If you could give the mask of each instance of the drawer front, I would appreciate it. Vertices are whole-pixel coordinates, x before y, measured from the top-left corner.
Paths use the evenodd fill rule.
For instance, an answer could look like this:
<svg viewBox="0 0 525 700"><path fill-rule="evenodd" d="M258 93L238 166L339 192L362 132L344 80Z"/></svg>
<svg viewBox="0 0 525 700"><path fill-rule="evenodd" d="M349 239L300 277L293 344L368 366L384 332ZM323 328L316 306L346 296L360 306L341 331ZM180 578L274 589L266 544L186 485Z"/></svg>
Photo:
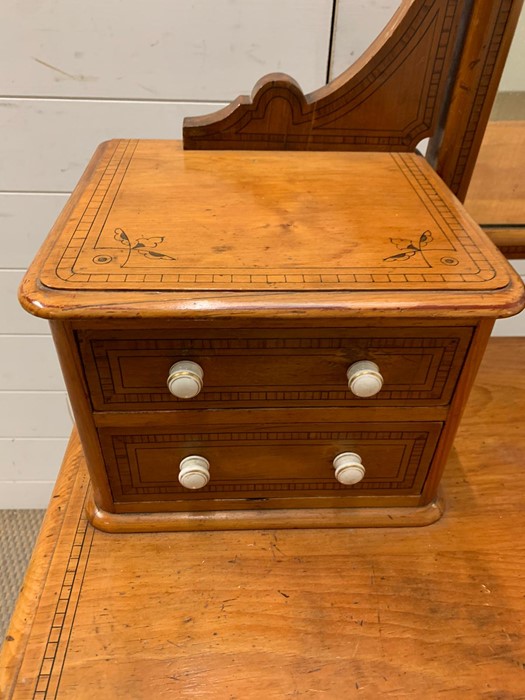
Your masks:
<svg viewBox="0 0 525 700"><path fill-rule="evenodd" d="M261 507L272 507L272 499L301 500L300 506L310 505L313 498L316 506L348 505L364 496L385 495L399 496L420 493L433 456L442 425L438 423L342 423L300 423L267 425L213 425L206 431L199 425L185 425L176 431L172 429L146 430L104 428L98 431L114 498L116 503L168 501L181 510L247 507L245 499L265 501ZM210 481L206 486L194 491L184 488L178 481L180 461L191 455L203 456L210 464ZM344 452L358 453L366 470L363 480L351 486L340 484L335 477L333 458Z"/></svg>
<svg viewBox="0 0 525 700"><path fill-rule="evenodd" d="M152 331L146 332L80 332L78 342L94 409L103 411L158 410L202 408L351 406L372 405L445 405L450 401L472 334L472 328L446 328L331 329L301 329L290 332L279 330L218 330L213 333ZM203 389L192 399L178 399L169 392L166 384L170 367L180 360L190 360L199 364L204 372ZM358 398L348 389L347 368L359 360L371 360L377 364L384 380L382 391L370 398Z"/></svg>

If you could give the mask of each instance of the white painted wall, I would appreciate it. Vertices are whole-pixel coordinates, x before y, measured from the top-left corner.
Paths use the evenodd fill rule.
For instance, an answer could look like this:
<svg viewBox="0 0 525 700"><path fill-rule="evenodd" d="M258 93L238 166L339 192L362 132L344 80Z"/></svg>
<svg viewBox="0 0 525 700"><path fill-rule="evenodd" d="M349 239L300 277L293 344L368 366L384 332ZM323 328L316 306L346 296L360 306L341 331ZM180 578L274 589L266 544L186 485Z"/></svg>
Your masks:
<svg viewBox="0 0 525 700"><path fill-rule="evenodd" d="M50 228L98 143L112 137L179 138L184 116L213 112L241 93L248 93L263 74L277 70L292 74L308 92L323 84L326 78L333 0L156 0L142 1L94 0L84 4L68 0L4 0L0 5L0 280L1 315L0 340L0 508L46 507L71 427L62 380L47 324L21 311L15 295L21 276Z"/></svg>
<svg viewBox="0 0 525 700"><path fill-rule="evenodd" d="M334 5L333 0L141 0L94 0L84 4L67 0L4 0L0 4L0 296L2 300L0 334L0 508L46 507L71 427L63 383L46 323L21 311L15 298L19 280L66 200L98 142L115 137L179 138L183 116L210 113L241 93L249 93L260 76L272 71L284 71L296 78L306 93L324 84L329 64L335 76L355 59L388 20L397 4L394 0L336 0L336 31L331 58L329 54L330 30ZM512 332L524 332L520 321Z"/></svg>

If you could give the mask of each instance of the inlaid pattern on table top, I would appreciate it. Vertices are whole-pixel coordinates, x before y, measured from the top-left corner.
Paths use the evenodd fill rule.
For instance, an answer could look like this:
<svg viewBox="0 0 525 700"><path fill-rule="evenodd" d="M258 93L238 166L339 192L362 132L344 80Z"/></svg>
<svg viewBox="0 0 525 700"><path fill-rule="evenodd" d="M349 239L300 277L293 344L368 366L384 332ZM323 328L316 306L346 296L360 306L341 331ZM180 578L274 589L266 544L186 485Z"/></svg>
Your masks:
<svg viewBox="0 0 525 700"><path fill-rule="evenodd" d="M301 153L183 152L176 141L116 141L106 144L96 159L93 174L84 184L76 204L41 271L41 282L51 288L89 290L267 290L502 289L510 280L481 233L421 157L413 154L359 153Z"/></svg>
<svg viewBox="0 0 525 700"><path fill-rule="evenodd" d="M246 698L324 695L335 700L390 698L523 698L525 629L523 511L522 468L525 434L520 423L525 410L525 355L523 338L495 338L491 341L443 479L448 506L445 516L432 527L391 529L281 530L129 534L108 534L89 527L83 509L88 479L77 439L62 471L37 549L5 642L0 663L0 694L13 700L67 698L197 697L220 697L226 687L229 695Z"/></svg>

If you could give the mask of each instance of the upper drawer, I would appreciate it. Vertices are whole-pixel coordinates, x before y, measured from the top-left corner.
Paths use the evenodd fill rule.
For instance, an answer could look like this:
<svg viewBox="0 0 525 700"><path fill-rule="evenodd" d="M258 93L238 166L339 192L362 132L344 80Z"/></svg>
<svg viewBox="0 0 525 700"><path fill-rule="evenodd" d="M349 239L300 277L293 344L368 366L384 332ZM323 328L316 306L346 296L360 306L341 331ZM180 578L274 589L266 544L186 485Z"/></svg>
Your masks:
<svg viewBox="0 0 525 700"><path fill-rule="evenodd" d="M382 405L443 405L450 401L472 334L473 328L448 327L422 328L401 327L397 328L269 329L252 330L224 329L209 331L80 331L78 341L94 408L98 410L165 410L176 407L192 408L287 407ZM166 387L170 367L179 360L193 360L204 370L203 389L192 399L177 399ZM358 398L348 389L347 368L358 360L371 360L377 364L384 380L382 391L370 398Z"/></svg>

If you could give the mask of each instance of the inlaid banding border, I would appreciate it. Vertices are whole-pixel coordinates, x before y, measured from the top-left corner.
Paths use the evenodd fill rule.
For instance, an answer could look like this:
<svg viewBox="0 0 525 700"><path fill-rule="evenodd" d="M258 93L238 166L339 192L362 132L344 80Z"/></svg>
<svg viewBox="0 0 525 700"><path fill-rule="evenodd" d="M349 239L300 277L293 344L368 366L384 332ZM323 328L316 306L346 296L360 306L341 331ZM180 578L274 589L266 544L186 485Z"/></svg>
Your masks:
<svg viewBox="0 0 525 700"><path fill-rule="evenodd" d="M349 268L337 268L326 270L279 270L270 268L252 273L248 271L178 270L172 266L157 270L150 268L141 270L97 273L75 272L75 266L84 247L91 238L100 236L107 217L126 175L139 141L121 140L102 162L103 171L78 222L75 227L56 266L54 278L49 280L42 272L42 281L51 288L108 289L180 290L189 289L216 289L226 291L236 289L272 290L287 289L382 289L391 285L400 286L418 284L419 288L426 289L427 285L449 284L458 287L489 283L497 273L482 251L468 235L453 210L446 204L412 154L390 153L391 157L415 190L431 216L449 244L446 250L452 253L457 250L456 244L450 241L447 230L455 235L460 246L474 265L475 271L467 273L455 272L446 273L396 264L396 266L360 268L354 272Z"/></svg>
<svg viewBox="0 0 525 700"><path fill-rule="evenodd" d="M207 497L224 497L226 493L238 498L257 497L263 494L281 495L285 493L292 495L304 494L314 496L333 494L349 496L349 491L362 492L412 490L427 465L421 463L428 442L438 438L431 430L353 430L300 430L280 431L276 429L271 431L236 432L230 431L199 433L110 434L103 439L115 498L135 496L150 498L156 495L172 495L175 500ZM378 477L369 477L351 487L340 484L334 477L330 469L326 469L326 477L308 478L299 476L285 479L270 477L264 481L217 479L195 493L183 488L177 481L178 462L175 457L184 451L193 455L198 448L205 453L207 448L223 447L233 451L237 445L256 449L270 446L293 447L306 444L314 449L328 445L340 446L345 442L349 451L362 449L368 445L401 446L402 451L397 470L390 478ZM175 450L173 482L168 484L164 481L152 486L143 485L137 450L166 448L171 446ZM107 449L110 444L112 455L107 455Z"/></svg>
<svg viewBox="0 0 525 700"><path fill-rule="evenodd" d="M94 529L89 523L85 513L87 491L83 499L69 554L66 562L60 587L57 592L56 601L50 619L50 624L41 662L34 686L32 696L33 700L54 700L58 697L59 687L78 605L95 533ZM83 481L88 482L87 475L83 474Z"/></svg>
<svg viewBox="0 0 525 700"><path fill-rule="evenodd" d="M406 389L386 386L372 401L415 400L448 401L448 392L454 384L450 379L450 372L459 351L460 337L429 338L425 337L394 337L378 338L365 336L357 338L336 336L329 338L302 337L298 338L207 338L195 339L181 338L163 339L153 337L147 340L89 340L89 356L83 353L87 366L94 365L95 373L88 378L97 408L111 409L114 404L141 404L176 406L183 405L187 408L198 407L211 402L231 403L246 402L321 402L333 401L349 405L354 402L362 405L365 400L355 398L347 389L324 387L318 391L308 381L308 388L299 386L236 388L233 384L229 387L204 387L203 391L189 403L172 396L167 389L136 392L126 388L126 380L119 368L119 352L132 352L135 356L144 353L145 361L149 353L167 353L165 358L153 354L147 361L169 364L190 352L197 362L201 356L231 356L234 365L236 354L249 355L257 362L277 362L280 352L314 353L322 361L333 361L333 353L339 351L383 352L389 355L420 354L425 360L431 373L425 377L424 385Z"/></svg>

